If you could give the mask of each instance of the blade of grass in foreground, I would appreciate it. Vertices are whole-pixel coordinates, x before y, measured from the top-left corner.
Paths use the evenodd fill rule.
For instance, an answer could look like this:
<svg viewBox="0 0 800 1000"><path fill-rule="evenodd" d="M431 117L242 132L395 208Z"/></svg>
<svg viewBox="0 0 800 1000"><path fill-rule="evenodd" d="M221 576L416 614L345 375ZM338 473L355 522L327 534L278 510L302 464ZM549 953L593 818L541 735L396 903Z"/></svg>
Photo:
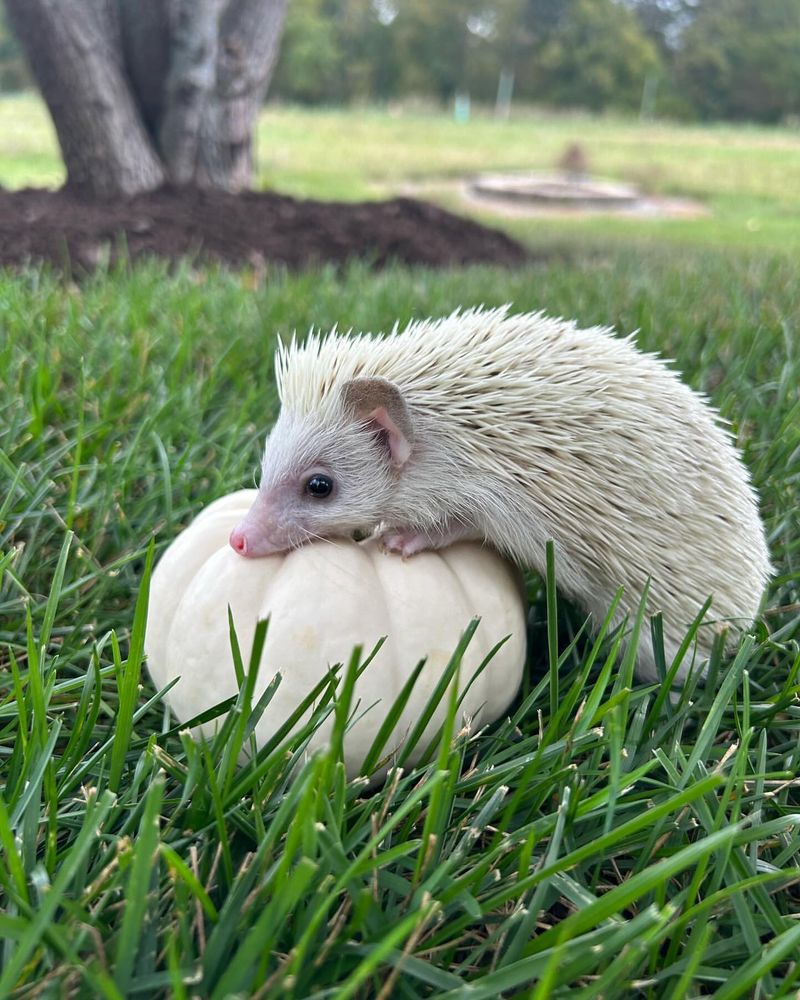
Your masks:
<svg viewBox="0 0 800 1000"><path fill-rule="evenodd" d="M131 987L131 977L142 937L142 926L145 919L147 907L158 873L158 863L154 864L157 855L159 836L159 815L163 798L164 782L163 777L157 776L150 785L145 800L145 805L138 833L133 846L134 857L129 872L125 896L125 909L116 952L114 968L114 979L123 995L127 995Z"/></svg>
<svg viewBox="0 0 800 1000"><path fill-rule="evenodd" d="M438 860L442 833L451 815L456 777L459 770L460 757L452 751L455 729L460 672L460 662L452 676L447 701L447 713L441 729L439 750L436 765L436 771L447 775L447 780L441 782L432 789L427 808L422 833L422 848L418 855L413 882L419 884L426 869L434 866Z"/></svg>
<svg viewBox="0 0 800 1000"><path fill-rule="evenodd" d="M558 714L559 698L558 641L557 600L555 570L555 559L554 544L552 540L548 540L546 544L546 585L547 607L547 630L549 673L550 713L551 719Z"/></svg>
<svg viewBox="0 0 800 1000"><path fill-rule="evenodd" d="M438 901L427 898L422 901L420 909L410 914L388 933L384 937L361 962L342 985L333 995L336 1000L348 1000L355 995L361 985L383 964L390 953L396 950L400 943L407 938L412 939L421 931L439 907ZM382 991L378 996L385 1000L387 995Z"/></svg>
<svg viewBox="0 0 800 1000"><path fill-rule="evenodd" d="M576 938L555 942L552 947L539 954L523 958L512 964L478 977L456 989L441 995L437 1000L462 1000L466 995L472 1000L492 1000L505 991L529 986L546 974L553 961L566 973L567 980L573 980L618 955L628 943L653 926L662 924L665 916L652 905L627 922L600 928Z"/></svg>
<svg viewBox="0 0 800 1000"><path fill-rule="evenodd" d="M419 661L405 683L379 728L367 753L361 768L361 774L368 777L378 766L389 739L412 694L420 675L426 664L425 659Z"/></svg>
<svg viewBox="0 0 800 1000"><path fill-rule="evenodd" d="M127 660L121 668L121 680L119 694L119 706L115 723L115 734L111 753L110 770L108 784L110 790L116 792L119 788L133 728L133 716L136 708L144 649L145 628L149 595L149 587L155 548L155 541L153 537L148 546L146 559L135 609Z"/></svg>
<svg viewBox="0 0 800 1000"><path fill-rule="evenodd" d="M549 946L553 939L560 935L577 934L607 919L643 896L654 892L669 878L734 840L739 831L737 825L710 835L701 841L684 848L671 857L660 861L610 890L592 904L572 914L561 922L556 928L552 928L535 939L527 949L528 954L535 953Z"/></svg>
<svg viewBox="0 0 800 1000"><path fill-rule="evenodd" d="M101 835L102 824L115 801L113 794L106 790L99 799L88 803L80 831L52 884L44 895L36 912L7 962L0 976L0 996L8 996L17 983L17 979L29 958L36 948L67 893L75 875L83 863L85 857Z"/></svg>
<svg viewBox="0 0 800 1000"><path fill-rule="evenodd" d="M796 961L798 948L800 948L800 926L793 926L766 944L761 955L756 954L738 970L736 976L731 978L713 994L715 1000L732 1000L749 994L760 978L772 971L777 965L786 960Z"/></svg>
<svg viewBox="0 0 800 1000"><path fill-rule="evenodd" d="M406 762L421 739L436 709L441 703L453 677L459 669L465 652L480 623L478 618L472 620L464 632L450 660L441 675L417 722L404 741L397 757L397 766L401 767ZM426 750L425 759L435 746L434 740Z"/></svg>

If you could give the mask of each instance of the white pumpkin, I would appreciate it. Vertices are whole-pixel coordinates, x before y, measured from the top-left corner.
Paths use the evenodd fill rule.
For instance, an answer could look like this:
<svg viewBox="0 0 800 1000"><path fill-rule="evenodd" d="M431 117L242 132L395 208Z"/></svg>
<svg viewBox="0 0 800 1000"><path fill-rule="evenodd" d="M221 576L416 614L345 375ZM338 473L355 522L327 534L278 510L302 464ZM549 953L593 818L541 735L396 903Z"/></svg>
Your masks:
<svg viewBox="0 0 800 1000"><path fill-rule="evenodd" d="M228 535L252 504L255 490L242 490L211 503L164 553L152 575L146 639L147 665L158 688L180 677L166 698L178 721L186 721L238 692L230 646L227 607L231 609L243 658L246 665L257 621L269 616L270 621L253 702L279 671L282 681L255 729L258 746L270 737L334 663L347 663L356 644L368 654L383 635L388 639L356 683L354 703L360 702L360 717L345 735L345 758L349 776L357 774L376 733L412 670L424 656L426 663L386 749L396 750L417 720L470 620L477 615L482 619L462 661L459 680L463 689L496 642L511 636L469 690L459 711L473 720L473 729L499 717L518 690L525 659L525 605L514 569L498 555L476 543L458 543L442 551L423 553L406 560L383 552L376 542L314 542L285 555L246 560L229 548ZM421 752L442 722L447 708L443 699L416 749ZM310 750L330 737L331 716L315 734ZM217 721L205 729L209 736Z"/></svg>

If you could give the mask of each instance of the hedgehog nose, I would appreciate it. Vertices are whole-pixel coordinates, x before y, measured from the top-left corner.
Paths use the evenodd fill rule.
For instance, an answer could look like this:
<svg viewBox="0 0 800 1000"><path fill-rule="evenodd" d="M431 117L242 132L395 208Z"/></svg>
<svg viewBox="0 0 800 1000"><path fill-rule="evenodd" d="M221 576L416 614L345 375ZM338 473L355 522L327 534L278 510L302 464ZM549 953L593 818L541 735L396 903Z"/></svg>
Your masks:
<svg viewBox="0 0 800 1000"><path fill-rule="evenodd" d="M229 540L231 546L240 556L247 556L247 541L245 533L240 527L236 527L231 532Z"/></svg>

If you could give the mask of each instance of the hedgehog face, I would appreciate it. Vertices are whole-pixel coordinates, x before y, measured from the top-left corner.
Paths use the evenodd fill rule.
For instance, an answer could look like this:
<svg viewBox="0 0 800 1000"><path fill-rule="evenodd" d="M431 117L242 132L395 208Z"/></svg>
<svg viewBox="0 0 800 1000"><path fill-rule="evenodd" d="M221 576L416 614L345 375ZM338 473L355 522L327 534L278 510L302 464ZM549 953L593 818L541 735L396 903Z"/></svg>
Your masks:
<svg viewBox="0 0 800 1000"><path fill-rule="evenodd" d="M242 523L231 533L231 544L238 553L251 558L288 550L315 538L350 536L356 531L373 530L390 506L399 471L395 453L410 454L410 444L393 422L371 395L367 414L353 404L354 394L363 403L366 388L349 382L336 403L302 416L282 411L266 443L262 467L262 478L257 498ZM359 383L379 381L359 379Z"/></svg>

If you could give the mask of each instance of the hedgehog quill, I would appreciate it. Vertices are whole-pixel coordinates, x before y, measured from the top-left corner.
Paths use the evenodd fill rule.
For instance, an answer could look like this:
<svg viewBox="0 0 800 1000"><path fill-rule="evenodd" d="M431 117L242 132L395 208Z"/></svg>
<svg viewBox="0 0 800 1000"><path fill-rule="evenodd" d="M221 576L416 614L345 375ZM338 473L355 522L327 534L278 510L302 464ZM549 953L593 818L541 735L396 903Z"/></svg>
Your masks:
<svg viewBox="0 0 800 1000"><path fill-rule="evenodd" d="M384 546L406 557L462 539L481 539L522 566L544 571L546 542L554 540L558 587L601 623L620 586L625 587L618 620L635 611L649 580L648 613L663 612L666 655L671 658L709 595L713 600L709 620L725 623L731 636L754 621L771 568L755 492L733 442L705 398L688 388L664 361L604 328L579 329L574 323L539 313L514 315L506 309L457 312L443 319L415 322L384 337L329 334L281 346L275 363L282 411L266 442L259 493L253 507L231 535L231 546L243 556L256 557L293 548L313 539L349 536L360 530L380 529ZM648 633L638 649L638 674L645 679L658 679ZM698 655L708 657L716 630L709 624L698 631Z"/></svg>

